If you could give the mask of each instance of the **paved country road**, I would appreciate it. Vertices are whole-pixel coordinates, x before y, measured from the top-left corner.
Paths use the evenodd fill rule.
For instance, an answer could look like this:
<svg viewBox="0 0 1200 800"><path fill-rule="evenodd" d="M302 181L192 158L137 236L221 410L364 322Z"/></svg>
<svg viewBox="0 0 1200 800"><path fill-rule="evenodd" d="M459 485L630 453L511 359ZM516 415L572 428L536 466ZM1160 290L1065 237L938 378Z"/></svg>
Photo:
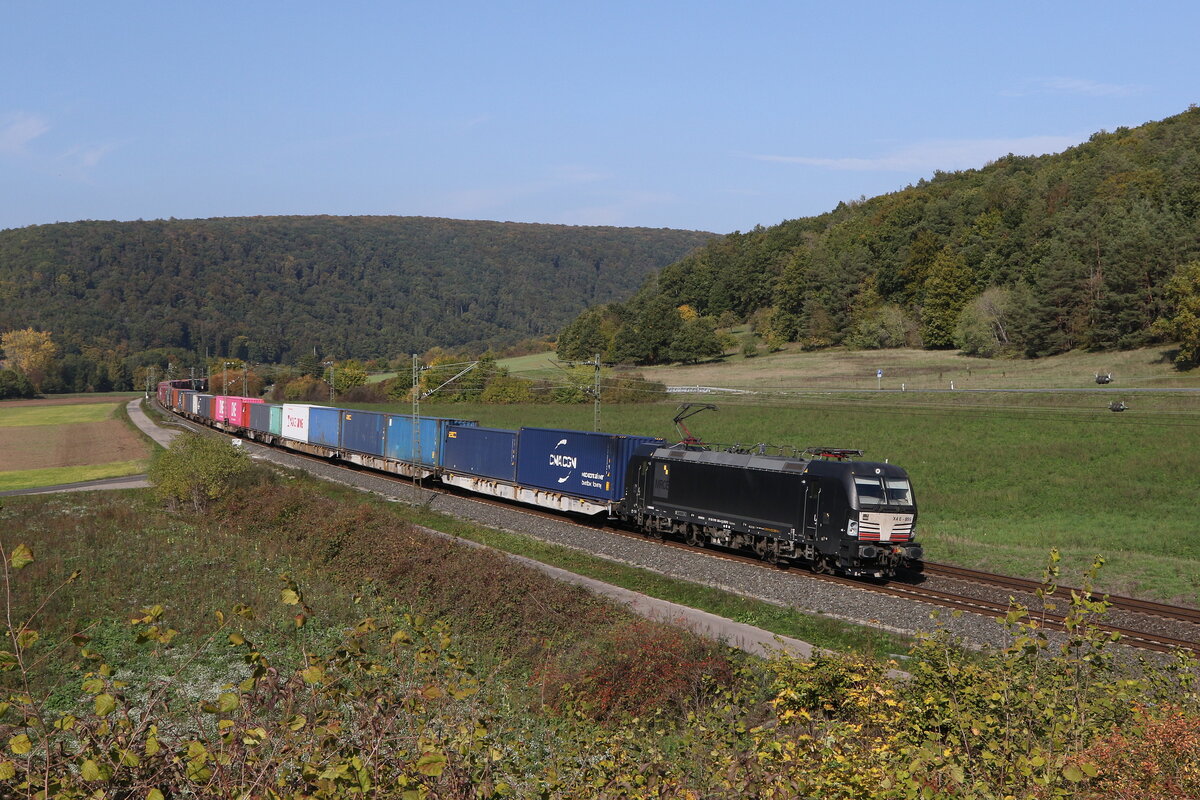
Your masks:
<svg viewBox="0 0 1200 800"><path fill-rule="evenodd" d="M0 492L0 497L22 495L45 494L50 493L120 489L143 488L149 485L144 474L135 475L58 485Z"/></svg>

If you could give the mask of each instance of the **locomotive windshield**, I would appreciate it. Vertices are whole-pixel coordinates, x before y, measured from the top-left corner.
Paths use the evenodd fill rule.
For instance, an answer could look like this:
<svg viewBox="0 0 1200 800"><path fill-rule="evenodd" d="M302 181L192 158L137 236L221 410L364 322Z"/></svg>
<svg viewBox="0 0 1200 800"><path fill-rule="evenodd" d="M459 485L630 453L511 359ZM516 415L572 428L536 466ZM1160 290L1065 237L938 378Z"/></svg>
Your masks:
<svg viewBox="0 0 1200 800"><path fill-rule="evenodd" d="M911 488L907 479L894 477L882 478L871 476L855 476L854 481L858 502L858 507L862 509L883 506L913 506Z"/></svg>

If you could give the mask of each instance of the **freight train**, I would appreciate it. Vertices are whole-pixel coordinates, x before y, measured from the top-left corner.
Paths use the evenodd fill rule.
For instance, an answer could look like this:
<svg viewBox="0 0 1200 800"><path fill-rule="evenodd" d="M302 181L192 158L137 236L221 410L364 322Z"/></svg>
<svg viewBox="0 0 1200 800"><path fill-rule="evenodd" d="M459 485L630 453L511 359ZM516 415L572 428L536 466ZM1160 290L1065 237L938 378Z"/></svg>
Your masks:
<svg viewBox="0 0 1200 800"><path fill-rule="evenodd" d="M717 546L748 550L775 564L805 563L815 571L884 579L919 567L923 549L915 542L917 509L907 473L897 465L852 460L861 452L825 448L782 455L766 454L766 448L715 450L687 441L669 446L662 438L529 427L513 430L483 427L471 420L425 417L305 404L269 404L257 398L211 395L194 388L190 381L171 381L158 385L158 401L164 408L195 421L253 441L419 479L431 479L475 493L576 514L607 515L654 537L671 536L698 547Z"/></svg>

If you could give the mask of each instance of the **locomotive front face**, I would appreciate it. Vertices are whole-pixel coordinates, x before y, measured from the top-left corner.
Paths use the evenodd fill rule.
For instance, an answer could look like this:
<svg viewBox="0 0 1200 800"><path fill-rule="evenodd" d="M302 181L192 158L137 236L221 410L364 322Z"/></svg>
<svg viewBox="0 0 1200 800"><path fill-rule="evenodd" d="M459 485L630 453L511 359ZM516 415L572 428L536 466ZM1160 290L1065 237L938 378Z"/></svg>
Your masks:
<svg viewBox="0 0 1200 800"><path fill-rule="evenodd" d="M897 564L919 560L922 556L921 548L913 543L916 532L916 507L911 485L905 473L893 465L863 465L851 475L851 511L847 526L847 536L859 540L859 556L866 562L877 559Z"/></svg>
<svg viewBox="0 0 1200 800"><path fill-rule="evenodd" d="M854 494L852 504L858 512L858 537L862 541L905 542L913 539L916 510L912 498L912 489L907 477L881 474L853 475Z"/></svg>

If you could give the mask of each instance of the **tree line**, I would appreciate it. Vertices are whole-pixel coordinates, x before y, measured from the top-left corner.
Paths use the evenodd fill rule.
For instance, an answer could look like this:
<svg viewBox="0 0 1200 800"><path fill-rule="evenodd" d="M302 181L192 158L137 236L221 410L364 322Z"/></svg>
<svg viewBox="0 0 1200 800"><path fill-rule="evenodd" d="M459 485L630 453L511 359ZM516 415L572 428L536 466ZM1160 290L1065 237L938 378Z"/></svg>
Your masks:
<svg viewBox="0 0 1200 800"><path fill-rule="evenodd" d="M259 363L293 363L306 352L336 353L338 358L386 358L397 353L423 352L434 346L483 350L551 336L586 306L630 296L646 276L714 237L709 233L660 229L562 226L402 217L280 217L120 222L75 222L0 231L0 331L53 331L64 356L81 355L94 362L122 360L142 352L179 350L201 357L227 356ZM70 384L120 382L122 377L93 374Z"/></svg>
<svg viewBox="0 0 1200 800"><path fill-rule="evenodd" d="M1102 132L1060 154L1035 157L1007 155L981 169L935 175L895 193L841 204L831 212L719 238L650 277L633 298L588 309L562 331L560 353L577 354L580 342L614 360L648 363L689 360L694 354L680 335L684 316L671 310L692 309L708 329L729 321L748 321L771 343L797 342L811 349L840 345L865 349L904 347L958 348L971 355L1040 357L1076 349L1128 349L1166 341L1180 342L1179 361L1193 364L1200 344L1196 312L1200 255L1200 110L1194 106L1185 113L1136 128Z"/></svg>

